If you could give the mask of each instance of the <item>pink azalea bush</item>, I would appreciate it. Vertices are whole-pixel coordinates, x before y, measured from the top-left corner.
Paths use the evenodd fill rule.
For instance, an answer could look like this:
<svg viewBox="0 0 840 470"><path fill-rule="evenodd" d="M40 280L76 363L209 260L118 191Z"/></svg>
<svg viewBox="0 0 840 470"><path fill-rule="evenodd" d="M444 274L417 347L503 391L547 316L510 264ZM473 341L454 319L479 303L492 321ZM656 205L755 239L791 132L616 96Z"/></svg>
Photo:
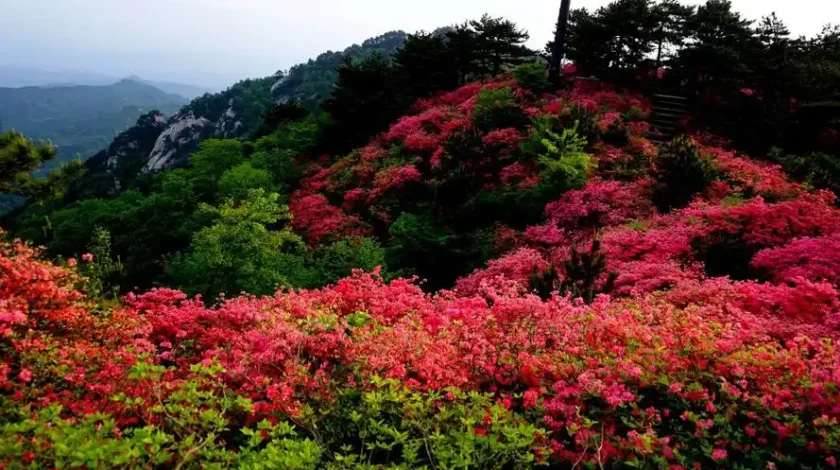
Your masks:
<svg viewBox="0 0 840 470"><path fill-rule="evenodd" d="M840 358L825 328L828 317L836 322L837 292L831 285L802 283L799 289L720 280L681 281L666 295L644 294L624 299L601 296L591 306L558 296L545 300L484 281L480 295L426 294L410 280L383 281L375 274L359 273L326 289L276 293L275 297L231 299L211 308L174 290L162 289L128 297L104 318L78 290L74 272L38 260L36 251L18 243L4 245L0 268L4 294L2 380L4 410L15 410L13 419L0 427L3 465L61 463L65 446L100 446L96 454L81 454L86 466L122 464L140 467L159 462L188 463L197 457L224 466L260 460L317 469L361 452L373 462L401 461L410 465L453 462L453 451L479 462L493 454L492 446L506 445L505 462L522 466L656 462L669 468L730 467L735 461L753 467L789 459L817 464L836 457L835 437L840 430ZM448 438L402 458L368 448L353 436L367 436L385 446L422 444L428 424ZM779 321L802 325L781 339ZM376 431L373 423L399 430L399 434ZM540 263L534 253L522 252L519 257ZM498 267L501 277L512 268Z"/></svg>

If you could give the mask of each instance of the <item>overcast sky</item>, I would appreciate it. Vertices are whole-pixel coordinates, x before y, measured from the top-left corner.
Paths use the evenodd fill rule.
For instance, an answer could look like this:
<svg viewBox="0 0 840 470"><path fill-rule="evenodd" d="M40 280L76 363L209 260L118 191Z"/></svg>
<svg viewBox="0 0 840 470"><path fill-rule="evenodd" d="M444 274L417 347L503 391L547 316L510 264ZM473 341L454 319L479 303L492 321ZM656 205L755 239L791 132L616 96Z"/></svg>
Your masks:
<svg viewBox="0 0 840 470"><path fill-rule="evenodd" d="M531 47L541 48L551 35L560 0L155 0L0 0L0 64L58 70L92 71L117 76L136 74L149 79L222 87L244 78L265 76L328 50L337 50L390 30L400 29L411 32L421 29L429 30L480 16L484 13L511 19L531 33ZM735 8L751 19L775 11L795 34L814 34L827 22L840 23L840 0L734 0ZM608 0L572 0L573 7L597 8Z"/></svg>

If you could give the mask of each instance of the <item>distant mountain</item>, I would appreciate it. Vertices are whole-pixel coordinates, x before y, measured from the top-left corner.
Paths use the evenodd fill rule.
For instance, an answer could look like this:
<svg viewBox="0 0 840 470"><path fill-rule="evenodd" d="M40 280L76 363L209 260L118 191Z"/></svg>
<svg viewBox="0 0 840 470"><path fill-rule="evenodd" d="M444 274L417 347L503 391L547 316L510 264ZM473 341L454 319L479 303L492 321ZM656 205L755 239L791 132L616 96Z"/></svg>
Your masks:
<svg viewBox="0 0 840 470"><path fill-rule="evenodd" d="M217 88L165 81L157 81L145 79L136 75L132 75L122 79L110 75L84 71L55 71L31 68L6 66L0 65L0 87L16 88L29 87L39 87L44 88L65 87L82 85L95 86L101 86L114 84L122 80L128 80L152 86L164 92L179 95L189 100L210 92L218 91Z"/></svg>
<svg viewBox="0 0 840 470"><path fill-rule="evenodd" d="M403 31L393 31L365 41L360 45L354 45L340 52L329 51L305 63L294 66L287 72L278 71L275 75L259 79L244 80L219 93L204 95L193 100L168 120L164 126L149 116L117 138L114 143L87 162L92 173L109 173L119 188L122 179L131 176L115 169L137 168L144 173L182 165L200 141L210 138L229 138L244 137L253 133L261 122L263 113L279 102L296 101L315 112L330 93L338 77L337 69L346 57L360 58L375 52L387 55L402 46L407 36ZM148 139L149 132L161 128L155 141ZM139 165L138 155L145 155L145 161ZM131 163L120 162L129 158ZM143 135L141 140L133 135Z"/></svg>
<svg viewBox="0 0 840 470"><path fill-rule="evenodd" d="M32 138L51 140L56 146L59 153L58 163L73 158L78 154L86 158L103 149L121 132L133 125L140 116L152 110L158 110L167 115L172 115L189 100L177 94L168 93L147 84L129 80L123 80L110 85L6 88L0 88L0 125L4 129L15 129Z"/></svg>
<svg viewBox="0 0 840 470"><path fill-rule="evenodd" d="M167 93L179 95L190 100L216 90L210 88L186 84L163 81L156 81L146 80L135 75L126 78L126 79L140 83L146 84L154 87Z"/></svg>
<svg viewBox="0 0 840 470"><path fill-rule="evenodd" d="M0 87L9 87L14 88L34 86L39 87L48 87L78 85L91 85L98 86L112 84L118 81L118 78L94 72L82 71L56 71L33 68L0 65Z"/></svg>

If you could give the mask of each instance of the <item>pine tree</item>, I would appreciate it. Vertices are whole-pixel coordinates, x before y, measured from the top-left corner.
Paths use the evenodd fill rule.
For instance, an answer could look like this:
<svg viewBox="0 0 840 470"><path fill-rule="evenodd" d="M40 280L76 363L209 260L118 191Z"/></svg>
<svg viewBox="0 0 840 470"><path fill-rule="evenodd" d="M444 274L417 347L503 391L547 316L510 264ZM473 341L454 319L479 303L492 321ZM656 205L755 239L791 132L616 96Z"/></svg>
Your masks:
<svg viewBox="0 0 840 470"><path fill-rule="evenodd" d="M41 164L54 158L56 154L55 150L51 143L45 142L34 142L16 131L11 131L0 134L0 192L11 193L23 195L33 182L30 172L38 168Z"/></svg>
<svg viewBox="0 0 840 470"><path fill-rule="evenodd" d="M572 248L569 260L564 263L565 277L561 285L561 293L570 294L576 298L581 298L587 303L591 303L597 294L612 290L618 275L615 271L607 272L606 256L601 251L600 239L594 238L590 250L581 252L576 248Z"/></svg>

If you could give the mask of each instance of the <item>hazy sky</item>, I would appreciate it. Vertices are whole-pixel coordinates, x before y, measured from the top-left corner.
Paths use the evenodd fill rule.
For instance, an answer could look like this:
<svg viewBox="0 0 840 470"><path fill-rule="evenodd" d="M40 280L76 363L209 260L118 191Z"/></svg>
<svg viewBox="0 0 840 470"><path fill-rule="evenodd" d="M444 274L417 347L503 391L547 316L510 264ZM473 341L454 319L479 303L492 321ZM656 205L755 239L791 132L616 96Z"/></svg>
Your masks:
<svg viewBox="0 0 840 470"><path fill-rule="evenodd" d="M400 29L411 32L421 29L429 30L479 16L483 13L509 18L531 33L531 47L541 48L551 35L560 0L137 0L0 0L0 64L59 70L85 70L120 76L135 74L148 78L222 87L243 78L264 76L298 63L329 49L338 50L386 31ZM795 34L814 34L827 22L840 23L840 0L734 0L735 8L751 19L775 11ZM572 7L597 8L608 0L572 0Z"/></svg>

